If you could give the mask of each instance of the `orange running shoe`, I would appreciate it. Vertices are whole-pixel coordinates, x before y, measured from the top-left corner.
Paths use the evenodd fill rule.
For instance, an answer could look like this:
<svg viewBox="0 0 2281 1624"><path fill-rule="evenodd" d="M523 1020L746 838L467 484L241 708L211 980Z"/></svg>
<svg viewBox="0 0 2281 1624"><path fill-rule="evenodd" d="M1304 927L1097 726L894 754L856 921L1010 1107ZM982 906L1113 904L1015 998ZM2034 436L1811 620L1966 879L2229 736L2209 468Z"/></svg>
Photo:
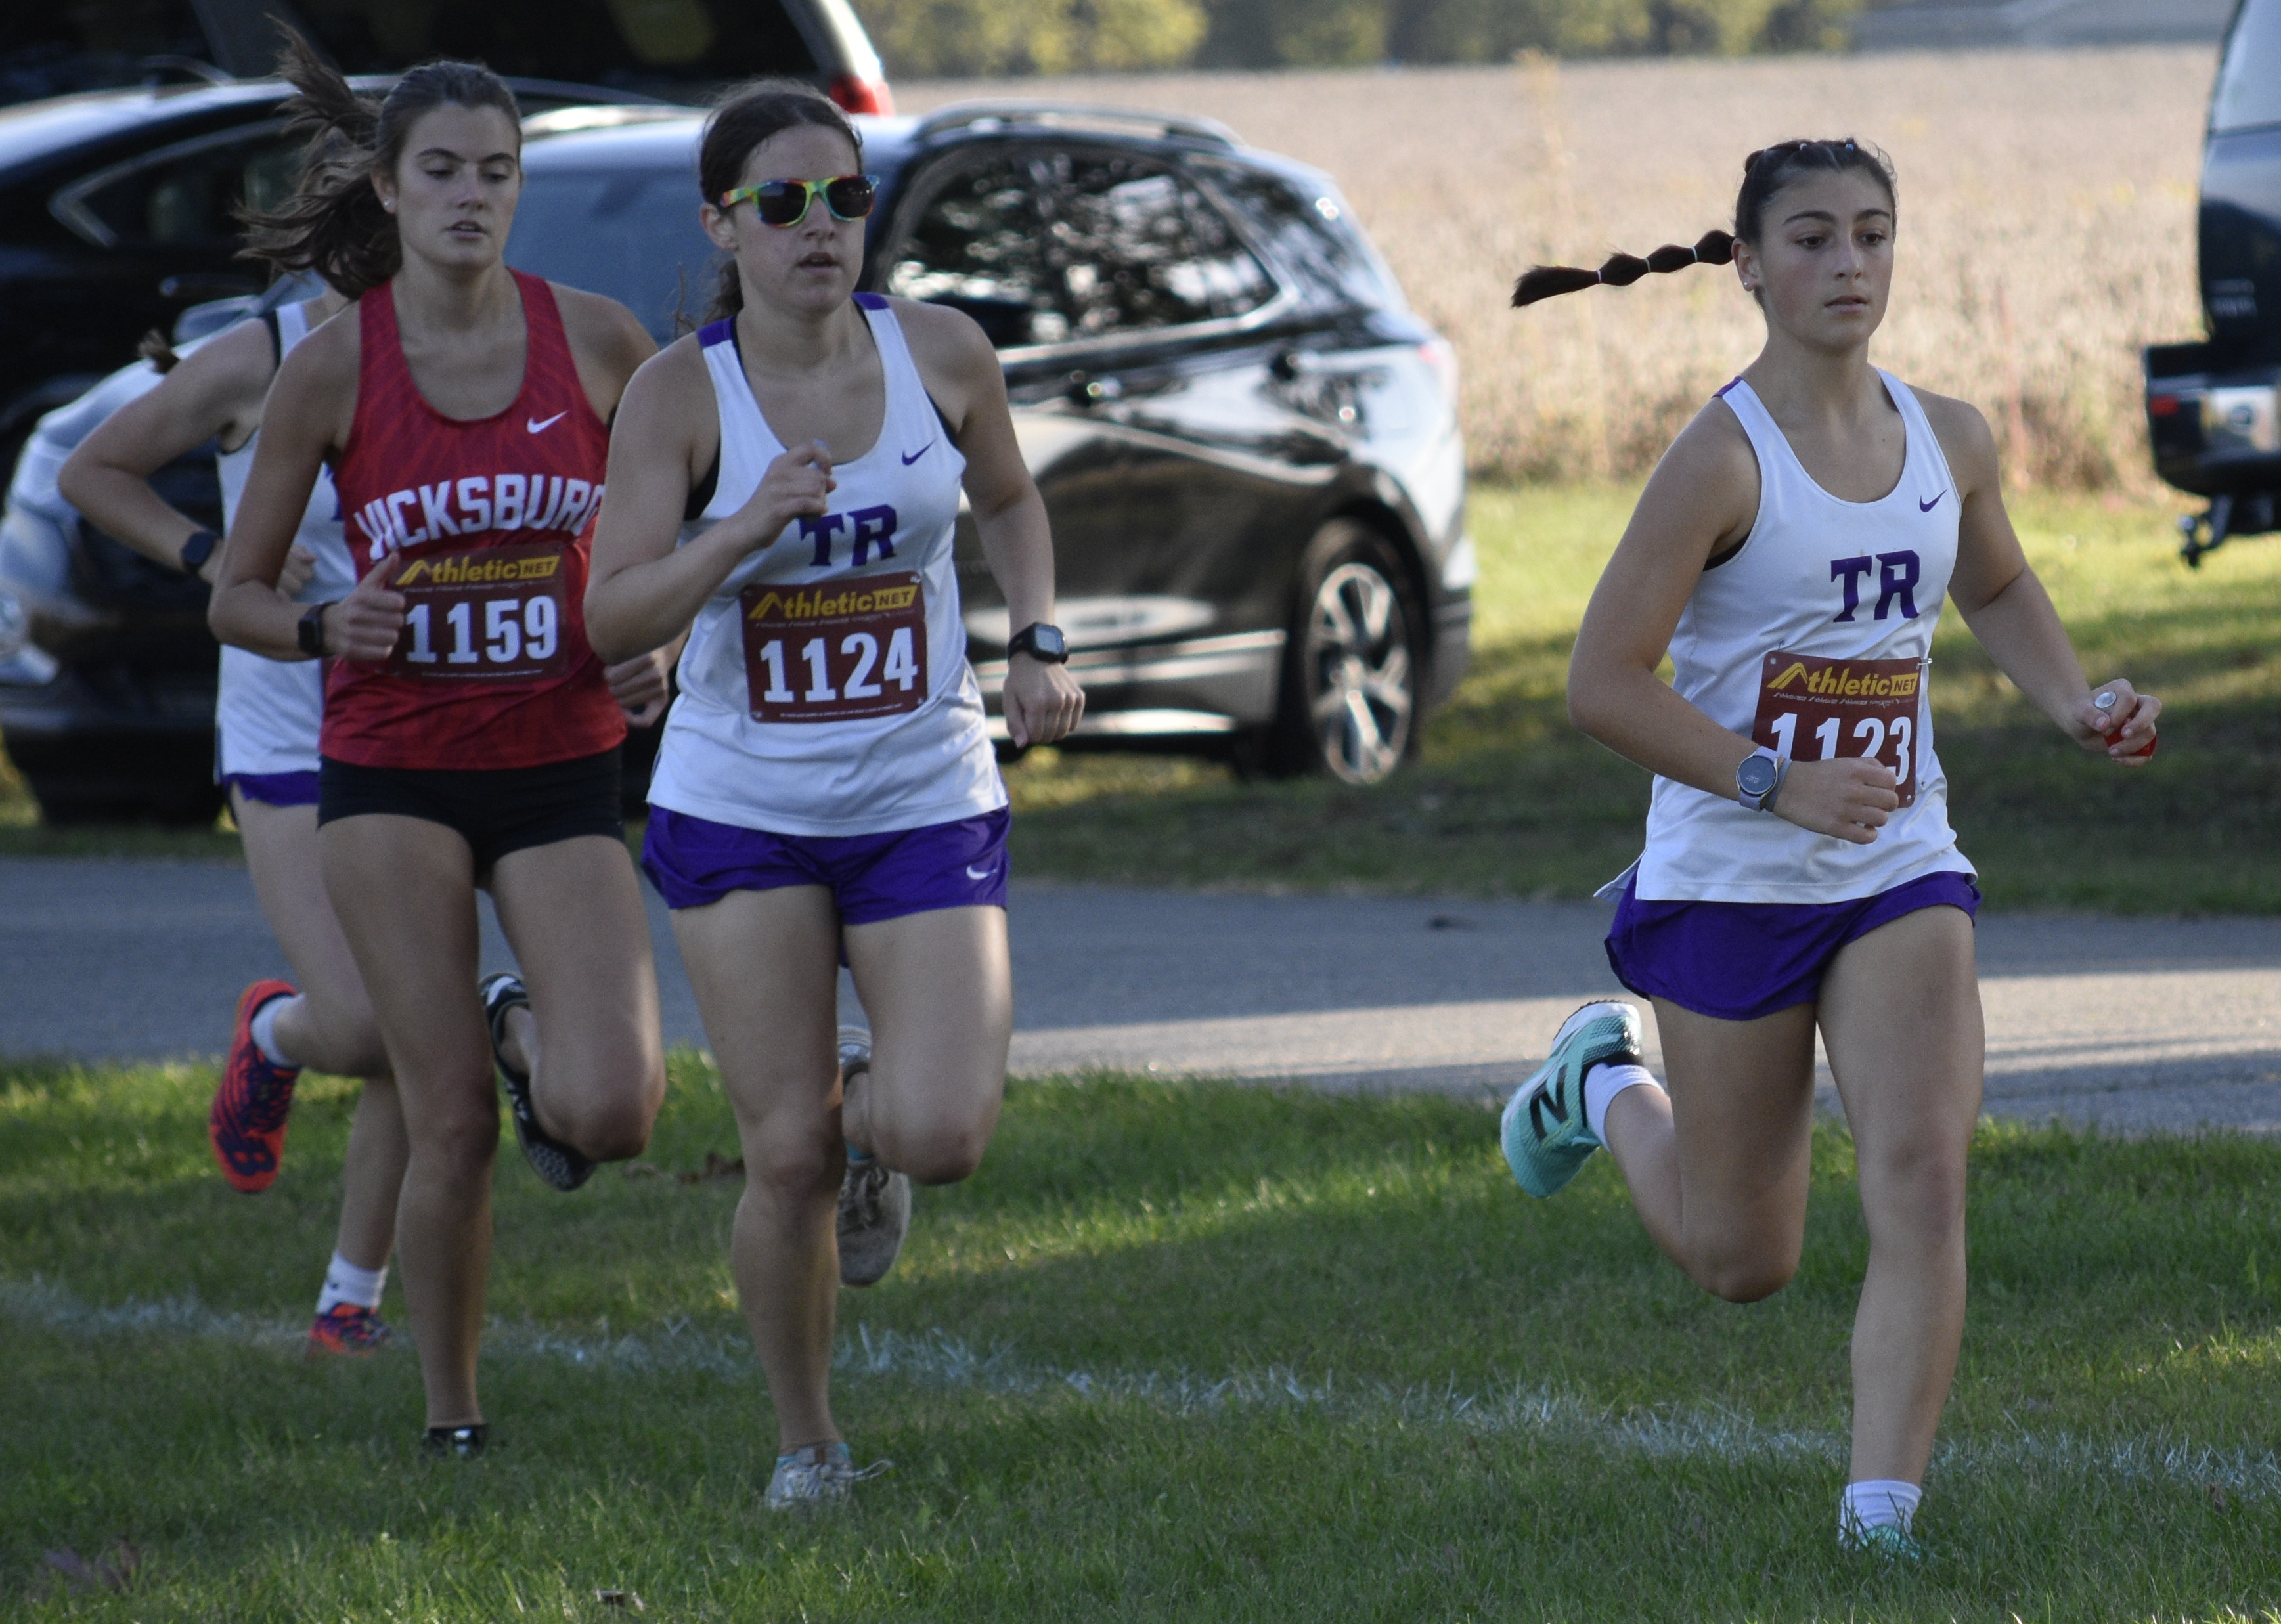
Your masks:
<svg viewBox="0 0 2281 1624"><path fill-rule="evenodd" d="M308 1336L308 1356L312 1358L327 1356L367 1357L390 1340L391 1331L375 1310L344 1302L314 1318Z"/></svg>
<svg viewBox="0 0 2281 1624"><path fill-rule="evenodd" d="M296 989L282 980L264 980L250 986L241 998L227 1064L209 1112L209 1137L225 1178L236 1190L251 1195L267 1189L277 1177L298 1067L275 1066L265 1056L250 1029L259 1009L276 998L294 995Z"/></svg>

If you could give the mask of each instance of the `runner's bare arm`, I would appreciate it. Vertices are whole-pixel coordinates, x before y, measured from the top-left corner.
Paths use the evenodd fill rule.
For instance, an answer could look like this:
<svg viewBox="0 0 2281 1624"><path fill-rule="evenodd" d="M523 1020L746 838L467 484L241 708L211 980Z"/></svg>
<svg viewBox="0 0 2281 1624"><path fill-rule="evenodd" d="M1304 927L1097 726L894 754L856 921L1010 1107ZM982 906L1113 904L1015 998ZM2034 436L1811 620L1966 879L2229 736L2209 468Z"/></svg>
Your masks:
<svg viewBox="0 0 2281 1624"><path fill-rule="evenodd" d="M320 468L345 441L354 415L358 375L358 323L336 321L326 324L297 346L279 369L264 410L264 429L235 522L220 554L220 569L209 603L208 622L218 639L277 660L303 660L297 627L305 610L275 590ZM367 572L350 596L328 608L323 618L328 653L362 661L386 658L401 626L403 599L384 588L383 571Z"/></svg>
<svg viewBox="0 0 2281 1624"><path fill-rule="evenodd" d="M696 338L685 336L644 364L626 387L622 408L613 433L603 506L597 525L584 608L588 640L605 662L620 663L660 647L684 633L705 602L744 558L771 543L800 516L823 514L832 483L829 461L815 445L795 447L774 460L746 506L677 548L687 499L717 452L719 429L708 377Z"/></svg>
<svg viewBox="0 0 2281 1624"><path fill-rule="evenodd" d="M2162 705L2120 678L2101 685L2116 695L2110 709L2101 710L2053 603L2025 557L2002 499L1999 458L1992 432L1982 414L1968 403L1918 391L1958 487L1960 504L1958 559L1951 581L1951 596L1976 639L2014 684L2078 744L2131 766L2144 766Z"/></svg>
<svg viewBox="0 0 2281 1624"><path fill-rule="evenodd" d="M274 370L271 341L263 322L249 321L207 342L181 360L155 387L119 408L76 448L58 475L58 486L66 499L105 532L161 565L180 569L184 543L202 527L160 496L149 483L151 474L208 440L220 438L226 450L240 445L259 426L262 405ZM219 550L198 572L209 583L218 578Z"/></svg>
<svg viewBox="0 0 2281 1624"><path fill-rule="evenodd" d="M961 312L897 299L893 305L925 384L950 420L965 461L964 486L986 562L1006 600L1011 630L1055 619L1055 562L1046 508L1020 452L997 355L978 324ZM1001 700L1009 736L1017 745L1048 744L1068 735L1082 716L1085 696L1066 666L1017 654L1010 659Z"/></svg>
<svg viewBox="0 0 2281 1624"><path fill-rule="evenodd" d="M1736 769L1755 748L1747 737L1728 731L1680 696L1656 674L1685 607L1708 561L1746 539L1758 511L1759 476L1747 437L1727 407L1714 400L1682 431L1657 468L1593 595L1579 631L1569 674L1568 707L1572 722L1594 739L1651 771L1728 799L1736 798ZM1891 771L1874 762L1843 757L1830 762L1794 762L1775 800L1775 812L1802 828L1867 844L1899 801Z"/></svg>

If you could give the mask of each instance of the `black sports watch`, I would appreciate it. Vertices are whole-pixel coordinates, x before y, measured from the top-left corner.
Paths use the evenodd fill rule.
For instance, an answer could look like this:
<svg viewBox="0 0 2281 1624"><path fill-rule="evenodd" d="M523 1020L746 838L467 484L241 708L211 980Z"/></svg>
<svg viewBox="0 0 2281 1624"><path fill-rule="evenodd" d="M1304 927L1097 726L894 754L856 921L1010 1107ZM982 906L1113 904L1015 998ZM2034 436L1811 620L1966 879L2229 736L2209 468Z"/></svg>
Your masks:
<svg viewBox="0 0 2281 1624"><path fill-rule="evenodd" d="M1070 655L1065 638L1060 629L1049 623L1040 622L1028 625L1014 635L1005 646L1009 660L1016 653L1025 653L1042 662L1058 664L1065 662Z"/></svg>
<svg viewBox="0 0 2281 1624"><path fill-rule="evenodd" d="M1737 765L1736 777L1740 804L1750 810L1770 811L1787 773L1789 762L1762 746Z"/></svg>
<svg viewBox="0 0 2281 1624"><path fill-rule="evenodd" d="M221 537L211 529L201 528L193 531L182 545L180 554L181 566L185 574L196 576L220 543Z"/></svg>
<svg viewBox="0 0 2281 1624"><path fill-rule="evenodd" d="M297 640L301 652L311 658L322 658L326 654L322 615L336 600L329 600L309 607L297 623Z"/></svg>

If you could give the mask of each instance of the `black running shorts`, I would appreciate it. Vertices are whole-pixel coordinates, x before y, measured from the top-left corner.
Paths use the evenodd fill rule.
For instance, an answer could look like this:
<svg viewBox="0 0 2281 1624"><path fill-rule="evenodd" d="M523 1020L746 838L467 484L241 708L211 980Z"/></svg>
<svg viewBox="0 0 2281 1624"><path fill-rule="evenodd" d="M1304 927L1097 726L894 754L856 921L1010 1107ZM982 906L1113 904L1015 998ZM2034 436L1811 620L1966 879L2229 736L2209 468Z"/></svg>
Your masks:
<svg viewBox="0 0 2281 1624"><path fill-rule="evenodd" d="M468 770L366 767L323 756L319 775L318 824L371 814L412 816L444 825L460 834L470 848L478 875L513 852L591 834L622 840L620 751L615 746L598 754L532 767Z"/></svg>

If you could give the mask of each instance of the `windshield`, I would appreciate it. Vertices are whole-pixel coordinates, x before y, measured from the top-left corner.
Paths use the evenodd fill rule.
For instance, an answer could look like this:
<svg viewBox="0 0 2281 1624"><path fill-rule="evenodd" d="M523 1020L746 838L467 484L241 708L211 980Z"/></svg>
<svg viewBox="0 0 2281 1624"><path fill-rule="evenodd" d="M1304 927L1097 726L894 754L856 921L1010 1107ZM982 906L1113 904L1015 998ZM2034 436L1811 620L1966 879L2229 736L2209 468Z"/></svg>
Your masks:
<svg viewBox="0 0 2281 1624"><path fill-rule="evenodd" d="M700 321L712 299L723 257L699 228L697 189L692 176L682 168L669 170L530 174L519 202L506 257L519 270L616 299L631 309L661 344Z"/></svg>
<svg viewBox="0 0 2281 1624"><path fill-rule="evenodd" d="M2246 0L2239 12L2220 69L2211 114L2211 130L2220 133L2281 123L2281 0Z"/></svg>

